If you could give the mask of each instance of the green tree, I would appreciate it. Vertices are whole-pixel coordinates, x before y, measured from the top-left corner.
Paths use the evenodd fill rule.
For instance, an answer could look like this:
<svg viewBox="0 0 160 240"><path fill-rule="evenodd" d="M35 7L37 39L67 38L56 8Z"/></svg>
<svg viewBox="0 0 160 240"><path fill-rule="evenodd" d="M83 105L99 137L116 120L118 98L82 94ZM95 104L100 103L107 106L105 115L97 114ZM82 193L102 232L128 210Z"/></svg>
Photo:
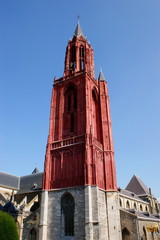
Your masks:
<svg viewBox="0 0 160 240"><path fill-rule="evenodd" d="M0 211L0 240L18 240L18 233L16 224L14 218L7 213L3 212L4 211Z"/></svg>

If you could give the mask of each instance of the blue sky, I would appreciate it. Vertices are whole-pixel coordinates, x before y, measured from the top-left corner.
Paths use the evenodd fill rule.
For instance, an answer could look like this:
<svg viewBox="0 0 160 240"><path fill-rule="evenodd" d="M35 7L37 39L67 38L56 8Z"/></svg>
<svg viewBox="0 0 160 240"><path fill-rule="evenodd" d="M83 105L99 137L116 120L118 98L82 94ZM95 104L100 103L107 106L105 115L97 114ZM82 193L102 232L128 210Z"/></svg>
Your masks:
<svg viewBox="0 0 160 240"><path fill-rule="evenodd" d="M101 67L108 83L111 107L118 185L124 188L134 174L138 175L147 186L152 188L153 193L158 197L160 196L160 129L159 125L160 121L160 43L160 0L154 0L85 0L71 0L67 1L43 0L29 0L25 1L19 0L0 0L0 86L0 159L1 165L0 170L6 172L17 175L23 175L30 174L36 165L42 171L47 140L49 121L49 109L52 84L54 76L59 77L63 76L65 49L68 41L73 35L77 22L77 15L80 14L80 22L84 33L94 49L95 59L95 70L97 78Z"/></svg>

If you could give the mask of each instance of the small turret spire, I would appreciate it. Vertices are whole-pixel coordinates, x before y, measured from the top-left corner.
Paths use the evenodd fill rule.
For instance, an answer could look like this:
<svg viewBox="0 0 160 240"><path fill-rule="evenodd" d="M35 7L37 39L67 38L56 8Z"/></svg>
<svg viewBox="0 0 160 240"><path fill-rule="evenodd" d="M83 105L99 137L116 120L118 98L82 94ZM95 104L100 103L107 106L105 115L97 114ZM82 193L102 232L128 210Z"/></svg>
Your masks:
<svg viewBox="0 0 160 240"><path fill-rule="evenodd" d="M78 22L75 30L74 35L75 36L77 37L81 35L82 36L85 38L84 33L83 35L82 27L81 29L79 18L80 20L80 16L78 14L77 20L78 18Z"/></svg>
<svg viewBox="0 0 160 240"><path fill-rule="evenodd" d="M103 74L102 69L100 69L100 71L98 79L100 81L104 81L105 79L105 78Z"/></svg>

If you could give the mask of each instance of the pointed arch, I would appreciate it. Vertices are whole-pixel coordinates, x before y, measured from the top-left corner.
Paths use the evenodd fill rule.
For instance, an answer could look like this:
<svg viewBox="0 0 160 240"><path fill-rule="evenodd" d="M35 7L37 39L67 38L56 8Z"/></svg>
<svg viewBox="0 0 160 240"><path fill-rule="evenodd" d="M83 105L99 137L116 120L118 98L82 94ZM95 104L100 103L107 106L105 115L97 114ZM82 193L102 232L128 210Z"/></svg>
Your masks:
<svg viewBox="0 0 160 240"><path fill-rule="evenodd" d="M61 207L62 221L63 225L62 227L64 231L62 232L64 232L64 236L74 236L74 216L75 206L75 202L73 196L68 192L66 192L61 198Z"/></svg>
<svg viewBox="0 0 160 240"><path fill-rule="evenodd" d="M126 204L126 208L130 208L130 204L128 200L127 200Z"/></svg>
<svg viewBox="0 0 160 240"><path fill-rule="evenodd" d="M130 233L126 227L124 229L123 227L122 234L122 240L130 240Z"/></svg>

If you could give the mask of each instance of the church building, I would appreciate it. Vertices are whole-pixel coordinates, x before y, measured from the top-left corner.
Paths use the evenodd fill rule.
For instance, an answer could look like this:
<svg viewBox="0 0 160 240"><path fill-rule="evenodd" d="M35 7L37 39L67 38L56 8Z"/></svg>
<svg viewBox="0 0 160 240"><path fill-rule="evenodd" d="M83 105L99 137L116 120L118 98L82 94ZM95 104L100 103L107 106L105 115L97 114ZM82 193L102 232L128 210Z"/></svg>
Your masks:
<svg viewBox="0 0 160 240"><path fill-rule="evenodd" d="M107 84L101 71L98 79L95 78L94 71L94 55L92 47L88 42L83 33L79 22L72 38L67 44L63 76L59 79L54 79L51 101L50 114L50 123L48 141L46 150L45 165L43 179L43 187L41 204L39 236L41 240L45 240L53 239L57 240L62 239L82 239L107 240L112 239L117 240L121 240L119 205L117 186L111 123L109 99Z"/></svg>
<svg viewBox="0 0 160 240"><path fill-rule="evenodd" d="M107 83L101 70L98 79L95 78L94 69L94 53L92 48L82 31L80 24L78 23L72 38L68 43L66 50L64 66L64 73L62 77L58 79L54 78L51 100L50 109L49 132L45 156L44 171L40 173L36 167L31 174L21 177L2 172L0 172L0 210L7 212L15 218L19 234L19 240L160 240L160 204L152 193L150 188L147 187L138 176L134 175L125 189L117 188L116 175L116 168L115 164L110 111L110 104Z"/></svg>

